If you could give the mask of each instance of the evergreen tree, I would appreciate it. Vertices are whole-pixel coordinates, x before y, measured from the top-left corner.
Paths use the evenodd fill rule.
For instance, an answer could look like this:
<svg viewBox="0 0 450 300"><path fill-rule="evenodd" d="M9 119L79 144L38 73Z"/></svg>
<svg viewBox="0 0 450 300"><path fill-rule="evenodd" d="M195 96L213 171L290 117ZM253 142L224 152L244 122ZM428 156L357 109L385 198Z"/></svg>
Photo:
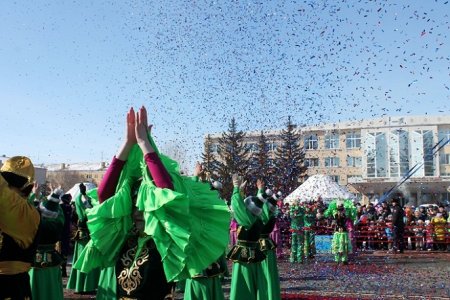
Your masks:
<svg viewBox="0 0 450 300"><path fill-rule="evenodd" d="M280 137L282 142L275 155L276 157L276 171L278 187L283 193L286 196L299 186L299 179L306 174L307 167L304 166L304 156L305 156L301 141L301 137L297 130L295 125L291 123L291 118L289 115L286 128L282 130Z"/></svg>
<svg viewBox="0 0 450 300"><path fill-rule="evenodd" d="M233 117L229 124L228 131L223 133L221 138L219 139L218 152L220 159L217 164L217 172L223 186L222 195L223 199L229 200L233 189L231 177L233 173L238 173L245 176L249 165L248 155L249 149L246 148L244 144L245 133L237 130L237 125L235 120Z"/></svg>
<svg viewBox="0 0 450 300"><path fill-rule="evenodd" d="M209 134L208 134L205 140L204 145L204 151L201 155L203 168L205 172L209 173L214 179L216 177L217 165L217 161L215 156L213 153L213 147L212 140Z"/></svg>
<svg viewBox="0 0 450 300"><path fill-rule="evenodd" d="M272 176L272 168L270 164L269 149L267 139L262 130L258 138L258 147L257 151L252 156L250 165L250 169L251 181L252 185L250 186L255 186L257 178L260 178L269 186L273 184L271 176Z"/></svg>

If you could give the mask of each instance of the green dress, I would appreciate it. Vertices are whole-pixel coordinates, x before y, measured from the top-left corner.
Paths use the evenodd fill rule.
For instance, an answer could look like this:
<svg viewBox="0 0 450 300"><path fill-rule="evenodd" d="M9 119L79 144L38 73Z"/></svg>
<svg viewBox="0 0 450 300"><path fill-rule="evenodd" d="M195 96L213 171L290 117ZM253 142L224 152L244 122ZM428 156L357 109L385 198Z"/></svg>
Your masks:
<svg viewBox="0 0 450 300"><path fill-rule="evenodd" d="M171 178L175 190L158 188L154 184L140 149L137 144L132 150L121 174L115 195L87 212L88 222L87 224L91 234L91 239L74 265L76 269L88 272L98 267L103 268L114 266L133 226L131 192L133 184L138 178L142 177L142 182L139 188L136 203L136 209L142 212L145 221L144 236L150 237L160 255L167 282L176 282L196 275L221 256L228 242L228 227L230 216L226 204L210 191L209 186L192 181L189 177L180 175L178 164L169 158L159 153L154 146ZM130 262L135 266L148 238L138 240L134 261Z"/></svg>
<svg viewBox="0 0 450 300"><path fill-rule="evenodd" d="M108 300L115 299L116 297L116 279L115 268L116 267L112 266L111 267L103 268L100 273L97 291L96 298L96 300Z"/></svg>
<svg viewBox="0 0 450 300"><path fill-rule="evenodd" d="M262 261L262 267L266 281L268 291L268 295L270 300L281 300L280 279L278 270L275 250L276 246L275 242L270 238L270 233L272 232L276 222L276 216L275 211L271 210L269 202L264 205L263 210L262 215L261 215L264 226L262 230L259 242L261 251L263 251L266 256L266 259ZM272 207L276 209L273 205Z"/></svg>
<svg viewBox="0 0 450 300"><path fill-rule="evenodd" d="M303 263L305 244L304 232L305 212L303 206L297 205L291 205L289 213L291 221L290 228L291 232L291 244L290 263Z"/></svg>
<svg viewBox="0 0 450 300"><path fill-rule="evenodd" d="M82 196L80 193L75 200L75 206L78 217L78 229L75 237L75 241L73 257L73 263L74 265L90 240L90 234L86 224L87 220L87 214L90 209L86 207L82 200ZM100 272L100 268L93 269L88 272L81 272L73 267L72 269L67 284L67 289L71 289L78 293L91 292L95 292L98 286ZM91 206L97 204L96 189L87 191L87 195L91 201Z"/></svg>
<svg viewBox="0 0 450 300"><path fill-rule="evenodd" d="M55 245L60 239L64 222L64 215L62 210L57 203L57 210L55 216L49 217L42 215L40 227L40 235L39 242L31 270L29 271L32 294L32 299L47 299L56 300L64 298L63 291L62 275L60 265L62 261L62 257L60 255L55 249ZM46 201L42 204L45 205Z"/></svg>
<svg viewBox="0 0 450 300"><path fill-rule="evenodd" d="M222 283L221 279L226 270L226 266L222 263L225 256L224 253L218 260L209 266L199 274L198 274L191 278L186 279L184 286L184 300L200 300L204 299L223 300L225 299L222 287ZM210 183L200 183L207 187L207 189L210 189ZM194 182L199 182L198 177L193 177ZM217 196L219 199L219 195L217 192Z"/></svg>
<svg viewBox="0 0 450 300"><path fill-rule="evenodd" d="M262 300L269 299L268 295L267 284L262 267L261 263L266 257L260 249L258 242L263 225L260 217L254 215L248 211L239 192L239 188L234 187L231 203L234 212L234 216L239 226L237 232L237 243L228 253L227 258L233 261L232 279L231 283L230 300Z"/></svg>

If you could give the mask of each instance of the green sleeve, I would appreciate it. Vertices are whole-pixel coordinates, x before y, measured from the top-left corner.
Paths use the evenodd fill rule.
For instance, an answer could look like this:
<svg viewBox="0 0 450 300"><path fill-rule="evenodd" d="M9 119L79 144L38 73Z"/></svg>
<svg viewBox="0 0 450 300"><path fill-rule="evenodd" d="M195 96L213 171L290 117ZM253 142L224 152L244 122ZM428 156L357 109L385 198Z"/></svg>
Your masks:
<svg viewBox="0 0 450 300"><path fill-rule="evenodd" d="M261 219L264 225L265 224L270 220L270 218L273 214L270 210L268 205L269 204L265 203L262 209Z"/></svg>
<svg viewBox="0 0 450 300"><path fill-rule="evenodd" d="M81 199L82 197L81 193L79 193L76 198L75 201L75 203L76 213L80 222L85 221L87 217L85 211L84 206Z"/></svg>
<svg viewBox="0 0 450 300"><path fill-rule="evenodd" d="M250 228L257 219L257 217L252 214L248 211L240 194L239 189L238 187L235 187L231 198L231 203L234 213L234 217L239 225L240 225L246 228Z"/></svg>

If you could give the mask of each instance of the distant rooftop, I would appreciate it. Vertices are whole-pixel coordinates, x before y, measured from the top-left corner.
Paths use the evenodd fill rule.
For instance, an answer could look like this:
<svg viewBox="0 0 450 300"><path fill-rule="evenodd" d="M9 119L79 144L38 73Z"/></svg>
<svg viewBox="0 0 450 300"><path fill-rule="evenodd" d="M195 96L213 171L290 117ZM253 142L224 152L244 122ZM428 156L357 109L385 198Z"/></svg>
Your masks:
<svg viewBox="0 0 450 300"><path fill-rule="evenodd" d="M73 163L67 164L69 163L51 164L45 165L48 171L57 171L61 170L74 171L93 171L102 170L108 167L109 163L95 162L86 162L84 163Z"/></svg>

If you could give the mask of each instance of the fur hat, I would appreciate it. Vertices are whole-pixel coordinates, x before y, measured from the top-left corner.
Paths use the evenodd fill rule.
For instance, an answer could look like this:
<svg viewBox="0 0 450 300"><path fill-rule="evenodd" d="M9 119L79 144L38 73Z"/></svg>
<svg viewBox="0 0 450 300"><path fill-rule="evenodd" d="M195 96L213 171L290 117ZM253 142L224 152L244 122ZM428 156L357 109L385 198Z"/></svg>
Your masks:
<svg viewBox="0 0 450 300"><path fill-rule="evenodd" d="M223 186L221 182L216 180L210 179L210 182L211 190L220 190L224 187Z"/></svg>
<svg viewBox="0 0 450 300"><path fill-rule="evenodd" d="M244 202L245 204L247 209L254 215L257 216L261 215L262 211L262 207L265 202L262 201L260 197L250 196L246 198L245 197Z"/></svg>
<svg viewBox="0 0 450 300"><path fill-rule="evenodd" d="M58 215L59 206L60 198L64 193L62 189L56 189L47 197L47 201L44 202L39 205L39 208L43 217L50 218L56 218Z"/></svg>

